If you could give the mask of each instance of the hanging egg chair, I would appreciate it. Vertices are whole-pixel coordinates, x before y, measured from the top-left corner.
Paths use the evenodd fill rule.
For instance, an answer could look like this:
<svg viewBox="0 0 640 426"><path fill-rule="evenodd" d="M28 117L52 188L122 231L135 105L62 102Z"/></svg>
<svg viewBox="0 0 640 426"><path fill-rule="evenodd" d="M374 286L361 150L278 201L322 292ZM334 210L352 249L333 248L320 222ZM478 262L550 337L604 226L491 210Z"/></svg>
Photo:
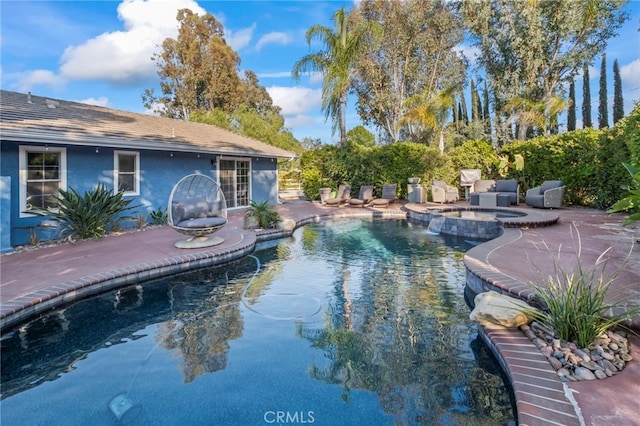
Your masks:
<svg viewBox="0 0 640 426"><path fill-rule="evenodd" d="M227 223L227 207L225 197L218 183L210 177L202 174L192 174L184 177L172 188L168 203L168 224L177 231L190 237L188 239L176 242L175 246L179 248L201 248L221 244L224 240L220 237L211 235Z"/></svg>

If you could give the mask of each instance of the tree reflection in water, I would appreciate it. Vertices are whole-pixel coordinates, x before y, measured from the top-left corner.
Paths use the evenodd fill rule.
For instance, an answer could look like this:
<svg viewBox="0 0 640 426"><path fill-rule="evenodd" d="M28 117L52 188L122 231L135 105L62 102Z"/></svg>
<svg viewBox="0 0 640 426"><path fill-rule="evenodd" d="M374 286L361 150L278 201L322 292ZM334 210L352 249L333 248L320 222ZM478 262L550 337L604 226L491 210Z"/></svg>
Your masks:
<svg viewBox="0 0 640 426"><path fill-rule="evenodd" d="M508 423L513 417L512 404L499 369L468 319L469 310L464 301L464 268L457 268L444 260L454 258L461 262L463 253L469 246L450 240L448 246L412 240L404 221L396 221L396 228L361 226L361 222L352 222L343 226L329 226L309 232L322 232L324 237L313 236L308 240L316 245L311 251L331 254L336 269L333 298L324 330L309 330L301 326L297 332L323 351L328 362L321 366L314 363L309 369L310 377L332 384L340 384L344 390L342 398L347 402L352 389L368 390L377 394L386 412L394 416L395 421L402 424L440 422L432 419L466 422L474 412L481 416L474 418L474 424ZM350 290L353 275L360 277L357 291ZM480 363L469 363L469 357L475 357Z"/></svg>
<svg viewBox="0 0 640 426"><path fill-rule="evenodd" d="M199 424L230 424L242 415L246 425L260 422L265 410L281 407L316 411L318 424L353 424L355 417L363 424L510 424L516 416L498 366L485 346L479 339L463 297L465 273L461 258L470 245L464 241L426 234L426 229L403 221L379 221L348 220L303 226L290 239L276 242L255 252L261 268L257 276L255 258L247 258L219 268L209 268L138 285L69 305L2 335L2 419L24 419L25 412L46 417L46 413L31 407L39 401L27 392L47 382L64 391L50 394L49 402L63 404L81 399L103 407L125 383L134 383L148 421L157 423L160 411L166 424L187 424L186 415L198 416ZM71 414L77 419L93 419L94 411L77 407ZM190 411L171 409L173 404L208 408ZM106 382L111 386L108 392L95 387ZM129 343L142 341L136 352ZM65 374L78 368L82 374ZM94 382L82 378L101 377ZM106 371L95 372L96 364Z"/></svg>

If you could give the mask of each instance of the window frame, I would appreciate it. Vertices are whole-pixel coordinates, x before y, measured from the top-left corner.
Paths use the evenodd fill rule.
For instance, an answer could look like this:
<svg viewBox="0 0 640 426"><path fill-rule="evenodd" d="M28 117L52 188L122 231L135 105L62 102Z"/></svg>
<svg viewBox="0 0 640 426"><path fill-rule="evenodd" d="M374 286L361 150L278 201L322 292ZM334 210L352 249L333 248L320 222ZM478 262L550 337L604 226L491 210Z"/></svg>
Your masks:
<svg viewBox="0 0 640 426"><path fill-rule="evenodd" d="M136 196L140 195L140 153L136 151L115 150L114 153L114 189L113 187L114 194L118 193L120 185L120 180L119 178L121 173L132 174L134 181L134 191L124 191L123 196ZM120 164L120 155L124 155L134 157L134 172L120 172L119 168Z"/></svg>
<svg viewBox="0 0 640 426"><path fill-rule="evenodd" d="M36 215L27 211L27 197L28 175L28 154L33 153L57 153L60 155L59 172L59 189L67 191L67 152L65 147L50 147L46 145L19 145L19 218L26 218L36 216Z"/></svg>

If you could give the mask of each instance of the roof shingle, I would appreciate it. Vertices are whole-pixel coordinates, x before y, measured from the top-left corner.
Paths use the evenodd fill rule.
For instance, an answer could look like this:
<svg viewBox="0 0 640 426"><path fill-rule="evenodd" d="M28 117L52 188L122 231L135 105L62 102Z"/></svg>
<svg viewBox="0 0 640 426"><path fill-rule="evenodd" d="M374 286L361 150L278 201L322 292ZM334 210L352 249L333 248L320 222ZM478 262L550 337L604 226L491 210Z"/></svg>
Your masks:
<svg viewBox="0 0 640 426"><path fill-rule="evenodd" d="M21 142L61 143L76 145L109 146L120 148L149 149L168 151L182 151L229 155L289 158L296 156L296 154L215 126L105 108L81 103L41 97L32 95L0 90L0 129L3 140L13 140Z"/></svg>

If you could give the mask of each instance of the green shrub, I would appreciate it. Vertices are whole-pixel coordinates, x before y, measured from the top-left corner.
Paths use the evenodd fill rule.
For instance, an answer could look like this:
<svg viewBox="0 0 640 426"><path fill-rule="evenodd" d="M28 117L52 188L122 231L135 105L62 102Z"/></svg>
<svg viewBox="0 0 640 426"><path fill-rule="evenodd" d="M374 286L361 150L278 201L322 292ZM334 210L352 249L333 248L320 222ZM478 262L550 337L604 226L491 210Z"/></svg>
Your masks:
<svg viewBox="0 0 640 426"><path fill-rule="evenodd" d="M258 203L251 201L248 209L246 210L244 218L244 224L245 228L251 227L255 225L258 228L267 229L276 228L280 219L278 212L275 210L274 206L265 201Z"/></svg>
<svg viewBox="0 0 640 426"><path fill-rule="evenodd" d="M538 186L545 180L562 180L567 188L564 200L566 204L591 205L595 200L594 194L600 187L600 183L596 182L598 173L597 153L598 153L601 132L593 129L584 129L557 135L537 137L526 141L517 141L502 148L500 154L512 158L517 154L521 154L524 158L524 167L522 171L513 171L509 177L518 179L523 192L533 187Z"/></svg>
<svg viewBox="0 0 640 426"><path fill-rule="evenodd" d="M624 225L627 225L635 221L640 221L640 170L632 165L624 162L624 167L627 169L631 176L633 181L633 186L627 186L622 188L628 192L628 195L614 204L608 211L609 213L618 212L629 212L629 217L625 220Z"/></svg>
<svg viewBox="0 0 640 426"><path fill-rule="evenodd" d="M453 148L447 153L451 160L454 170L471 169L480 169L483 179L498 179L497 171L494 165L497 158L495 150L489 142L482 140L469 140L461 145Z"/></svg>
<svg viewBox="0 0 640 426"><path fill-rule="evenodd" d="M50 216L63 224L62 236L72 239L80 239L99 238L103 236L109 231L119 229L121 221L133 219L133 217L122 214L137 207L129 206L132 201L123 199L123 190L115 194L101 184L92 190L86 192L82 197L72 188L67 191L61 189L55 197L58 205L56 210L44 209L33 209L28 212L41 216Z"/></svg>
<svg viewBox="0 0 640 426"><path fill-rule="evenodd" d="M432 148L422 144L401 142L383 146L368 147L356 144L347 144L341 147L325 145L318 149L308 150L301 156L302 184L306 198L318 200L320 187L329 187L335 190L341 184L350 184L352 188L352 195L357 195L358 188L363 185L374 185L378 191L387 183L397 183L401 199L407 196L407 177L421 177L425 184L435 178L454 182L459 180L459 171L454 171L447 156L441 155L436 148Z"/></svg>

